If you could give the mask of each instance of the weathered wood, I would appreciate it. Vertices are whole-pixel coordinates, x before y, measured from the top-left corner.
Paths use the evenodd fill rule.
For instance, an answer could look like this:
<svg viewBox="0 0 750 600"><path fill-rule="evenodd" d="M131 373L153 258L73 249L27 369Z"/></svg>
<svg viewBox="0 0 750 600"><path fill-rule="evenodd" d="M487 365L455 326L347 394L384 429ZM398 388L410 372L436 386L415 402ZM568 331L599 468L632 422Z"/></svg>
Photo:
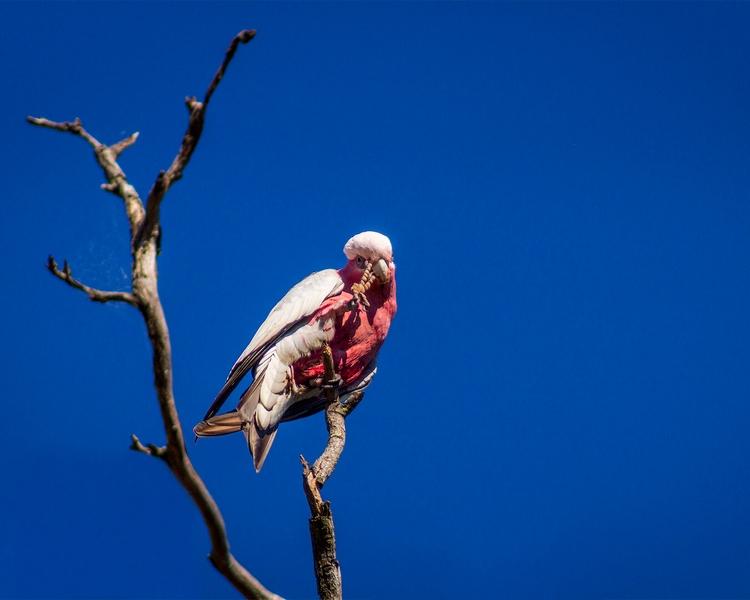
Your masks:
<svg viewBox="0 0 750 600"><path fill-rule="evenodd" d="M343 596L341 568L336 555L335 533L331 508L329 501L323 501L319 491L333 472L343 451L346 437L345 419L354 409L364 396L363 392L352 392L345 405L340 403L335 383L338 379L336 375L332 354L328 344L324 344L322 350L322 358L324 366L326 391L328 402L326 409L326 422L329 435L327 446L311 468L304 457L300 457L303 468L303 487L311 512L309 523L318 593L321 600L341 600Z"/></svg>
<svg viewBox="0 0 750 600"><path fill-rule="evenodd" d="M200 511L208 531L211 543L210 560L217 570L245 597L267 600L282 600L264 587L231 554L224 521L218 507L189 459L173 393L171 348L167 323L158 292L157 256L159 252L159 207L171 184L180 179L200 138L206 107L213 92L220 81L239 44L249 42L255 34L255 30L244 30L232 40L222 64L212 80L202 103L192 99L187 102L190 113L189 124L178 153L168 171L159 174L149 195L146 207L118 164L117 159L123 150L135 143L138 133L110 146L103 145L84 129L80 120L58 123L41 118L27 117L31 124L77 135L90 144L107 180L102 189L118 196L123 200L130 227L132 262L132 292L111 292L94 289L73 278L66 260L62 271L51 256L47 266L51 273L72 287L86 293L90 299L99 302L121 301L130 304L139 310L145 322L152 349L154 384L164 426L167 444L163 447L141 443L136 436L132 437L132 449L163 459Z"/></svg>

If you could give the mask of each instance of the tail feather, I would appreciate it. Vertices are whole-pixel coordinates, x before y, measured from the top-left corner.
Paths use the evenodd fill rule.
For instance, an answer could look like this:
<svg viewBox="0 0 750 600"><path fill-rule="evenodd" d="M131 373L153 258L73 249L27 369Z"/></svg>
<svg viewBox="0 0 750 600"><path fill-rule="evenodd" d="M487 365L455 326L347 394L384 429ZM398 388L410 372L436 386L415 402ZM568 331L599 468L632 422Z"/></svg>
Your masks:
<svg viewBox="0 0 750 600"><path fill-rule="evenodd" d="M242 420L240 415L236 410L230 412L214 416L197 424L193 430L197 437L206 437L219 436L242 431Z"/></svg>
<svg viewBox="0 0 750 600"><path fill-rule="evenodd" d="M270 431L259 431L254 421L244 428L244 430L250 452L253 457L254 465L257 473L260 471L277 433L277 427Z"/></svg>
<svg viewBox="0 0 750 600"><path fill-rule="evenodd" d="M264 430L258 428L256 411L259 405L260 392L267 365L262 364L252 384L241 396L237 409L226 413L210 416L194 427L195 437L206 437L219 436L244 431L250 453L253 457L256 472L260 471L276 436L277 426ZM220 405L215 402L207 416ZM217 399L222 399L223 389Z"/></svg>

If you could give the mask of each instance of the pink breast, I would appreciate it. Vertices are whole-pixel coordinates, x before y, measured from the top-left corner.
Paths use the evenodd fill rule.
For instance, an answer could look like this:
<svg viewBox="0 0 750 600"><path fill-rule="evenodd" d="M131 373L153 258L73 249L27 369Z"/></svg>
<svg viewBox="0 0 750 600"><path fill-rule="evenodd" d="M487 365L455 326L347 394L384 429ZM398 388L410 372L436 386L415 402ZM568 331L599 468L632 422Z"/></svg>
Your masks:
<svg viewBox="0 0 750 600"><path fill-rule="evenodd" d="M341 314L336 318L336 330L333 338L330 342L337 374L342 378L344 385L349 385L359 379L367 366L378 353L387 335L396 308L395 281L379 294L368 295L370 306L366 311L359 309ZM311 379L321 377L324 371L319 350L294 364L295 381L298 385L305 384Z"/></svg>

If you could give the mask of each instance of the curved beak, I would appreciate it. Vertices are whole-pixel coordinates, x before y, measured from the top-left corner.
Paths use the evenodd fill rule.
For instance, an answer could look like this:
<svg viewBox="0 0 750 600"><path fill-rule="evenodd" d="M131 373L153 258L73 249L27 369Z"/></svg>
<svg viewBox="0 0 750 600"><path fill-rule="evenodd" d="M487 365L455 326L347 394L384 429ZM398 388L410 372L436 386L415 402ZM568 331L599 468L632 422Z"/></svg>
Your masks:
<svg viewBox="0 0 750 600"><path fill-rule="evenodd" d="M375 276L380 284L383 285L387 283L389 279L389 269L388 264L385 260L381 258L373 265L372 271Z"/></svg>

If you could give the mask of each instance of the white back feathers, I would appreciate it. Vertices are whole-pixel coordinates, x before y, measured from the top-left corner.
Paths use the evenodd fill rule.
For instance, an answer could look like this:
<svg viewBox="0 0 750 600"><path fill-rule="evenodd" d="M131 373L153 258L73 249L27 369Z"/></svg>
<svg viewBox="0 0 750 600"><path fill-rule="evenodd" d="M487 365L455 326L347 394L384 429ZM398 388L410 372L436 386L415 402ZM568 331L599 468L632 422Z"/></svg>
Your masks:
<svg viewBox="0 0 750 600"><path fill-rule="evenodd" d="M352 260L358 255L370 260L382 258L391 263L393 256L391 243L388 237L380 233L372 231L366 231L353 236L344 247L344 252L348 259Z"/></svg>

